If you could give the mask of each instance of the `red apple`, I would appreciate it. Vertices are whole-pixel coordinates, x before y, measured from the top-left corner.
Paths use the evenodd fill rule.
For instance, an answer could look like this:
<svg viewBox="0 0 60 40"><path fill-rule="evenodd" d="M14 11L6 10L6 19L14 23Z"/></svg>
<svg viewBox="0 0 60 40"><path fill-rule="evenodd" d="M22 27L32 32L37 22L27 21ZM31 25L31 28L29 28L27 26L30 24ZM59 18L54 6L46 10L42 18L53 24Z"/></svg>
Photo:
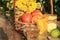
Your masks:
<svg viewBox="0 0 60 40"><path fill-rule="evenodd" d="M42 16L42 12L39 10L34 10L32 13L33 16L39 16L37 15Z"/></svg>
<svg viewBox="0 0 60 40"><path fill-rule="evenodd" d="M32 15L30 14L26 14L28 13L22 15L22 21L25 23L31 23L32 21Z"/></svg>

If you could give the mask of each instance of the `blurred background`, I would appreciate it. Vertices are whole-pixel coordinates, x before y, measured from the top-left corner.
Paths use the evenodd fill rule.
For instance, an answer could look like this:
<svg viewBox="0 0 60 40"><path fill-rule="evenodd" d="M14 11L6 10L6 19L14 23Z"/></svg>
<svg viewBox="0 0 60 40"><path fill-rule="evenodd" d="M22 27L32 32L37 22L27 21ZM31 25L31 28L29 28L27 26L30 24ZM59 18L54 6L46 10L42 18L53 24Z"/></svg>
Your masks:
<svg viewBox="0 0 60 40"><path fill-rule="evenodd" d="M0 12L4 12L8 11L8 13L13 10L13 2L12 1L14 0L0 0ZM37 1L42 3L44 7L43 9L43 13L47 12L50 13L50 0L37 0ZM59 18L60 16L60 0L53 0L54 8L54 14L57 14ZM11 12L10 15L12 14Z"/></svg>

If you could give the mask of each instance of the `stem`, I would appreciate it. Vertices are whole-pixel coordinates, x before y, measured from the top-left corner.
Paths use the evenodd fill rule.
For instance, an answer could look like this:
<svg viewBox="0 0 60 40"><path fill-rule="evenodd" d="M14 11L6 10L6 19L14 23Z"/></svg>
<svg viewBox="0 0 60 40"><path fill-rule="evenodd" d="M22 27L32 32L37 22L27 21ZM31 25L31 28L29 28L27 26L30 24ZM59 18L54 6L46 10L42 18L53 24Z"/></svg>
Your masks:
<svg viewBox="0 0 60 40"><path fill-rule="evenodd" d="M51 15L53 15L53 0L50 0L51 11Z"/></svg>

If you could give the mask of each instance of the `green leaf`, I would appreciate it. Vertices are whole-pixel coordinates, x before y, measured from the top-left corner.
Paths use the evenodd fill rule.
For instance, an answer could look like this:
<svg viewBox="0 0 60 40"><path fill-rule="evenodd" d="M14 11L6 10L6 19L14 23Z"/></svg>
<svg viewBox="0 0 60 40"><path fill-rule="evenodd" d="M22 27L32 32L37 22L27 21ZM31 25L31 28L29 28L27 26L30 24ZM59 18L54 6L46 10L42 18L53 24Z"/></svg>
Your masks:
<svg viewBox="0 0 60 40"><path fill-rule="evenodd" d="M56 4L58 0L54 0L54 1Z"/></svg>
<svg viewBox="0 0 60 40"><path fill-rule="evenodd" d="M1 0L5 2L10 2L12 0Z"/></svg>
<svg viewBox="0 0 60 40"><path fill-rule="evenodd" d="M60 18L60 8L58 7L56 7L55 11Z"/></svg>
<svg viewBox="0 0 60 40"><path fill-rule="evenodd" d="M0 7L0 12L4 12L4 11L3 7Z"/></svg>

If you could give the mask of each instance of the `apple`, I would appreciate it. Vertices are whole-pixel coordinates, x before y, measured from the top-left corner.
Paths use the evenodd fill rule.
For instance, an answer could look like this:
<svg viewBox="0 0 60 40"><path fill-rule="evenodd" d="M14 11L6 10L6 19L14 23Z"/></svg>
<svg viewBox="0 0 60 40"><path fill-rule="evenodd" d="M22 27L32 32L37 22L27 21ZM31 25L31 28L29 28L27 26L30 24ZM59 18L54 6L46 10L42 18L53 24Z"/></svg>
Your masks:
<svg viewBox="0 0 60 40"><path fill-rule="evenodd" d="M28 24L32 22L32 15L27 13L26 13L22 15L22 22L27 23L28 23Z"/></svg>
<svg viewBox="0 0 60 40"><path fill-rule="evenodd" d="M39 10L35 10L32 12L32 16L42 16L42 12Z"/></svg>
<svg viewBox="0 0 60 40"><path fill-rule="evenodd" d="M39 10L34 10L32 13L32 17L33 15L32 19L33 23L37 23L36 22L38 18L42 18L43 16L41 11Z"/></svg>

